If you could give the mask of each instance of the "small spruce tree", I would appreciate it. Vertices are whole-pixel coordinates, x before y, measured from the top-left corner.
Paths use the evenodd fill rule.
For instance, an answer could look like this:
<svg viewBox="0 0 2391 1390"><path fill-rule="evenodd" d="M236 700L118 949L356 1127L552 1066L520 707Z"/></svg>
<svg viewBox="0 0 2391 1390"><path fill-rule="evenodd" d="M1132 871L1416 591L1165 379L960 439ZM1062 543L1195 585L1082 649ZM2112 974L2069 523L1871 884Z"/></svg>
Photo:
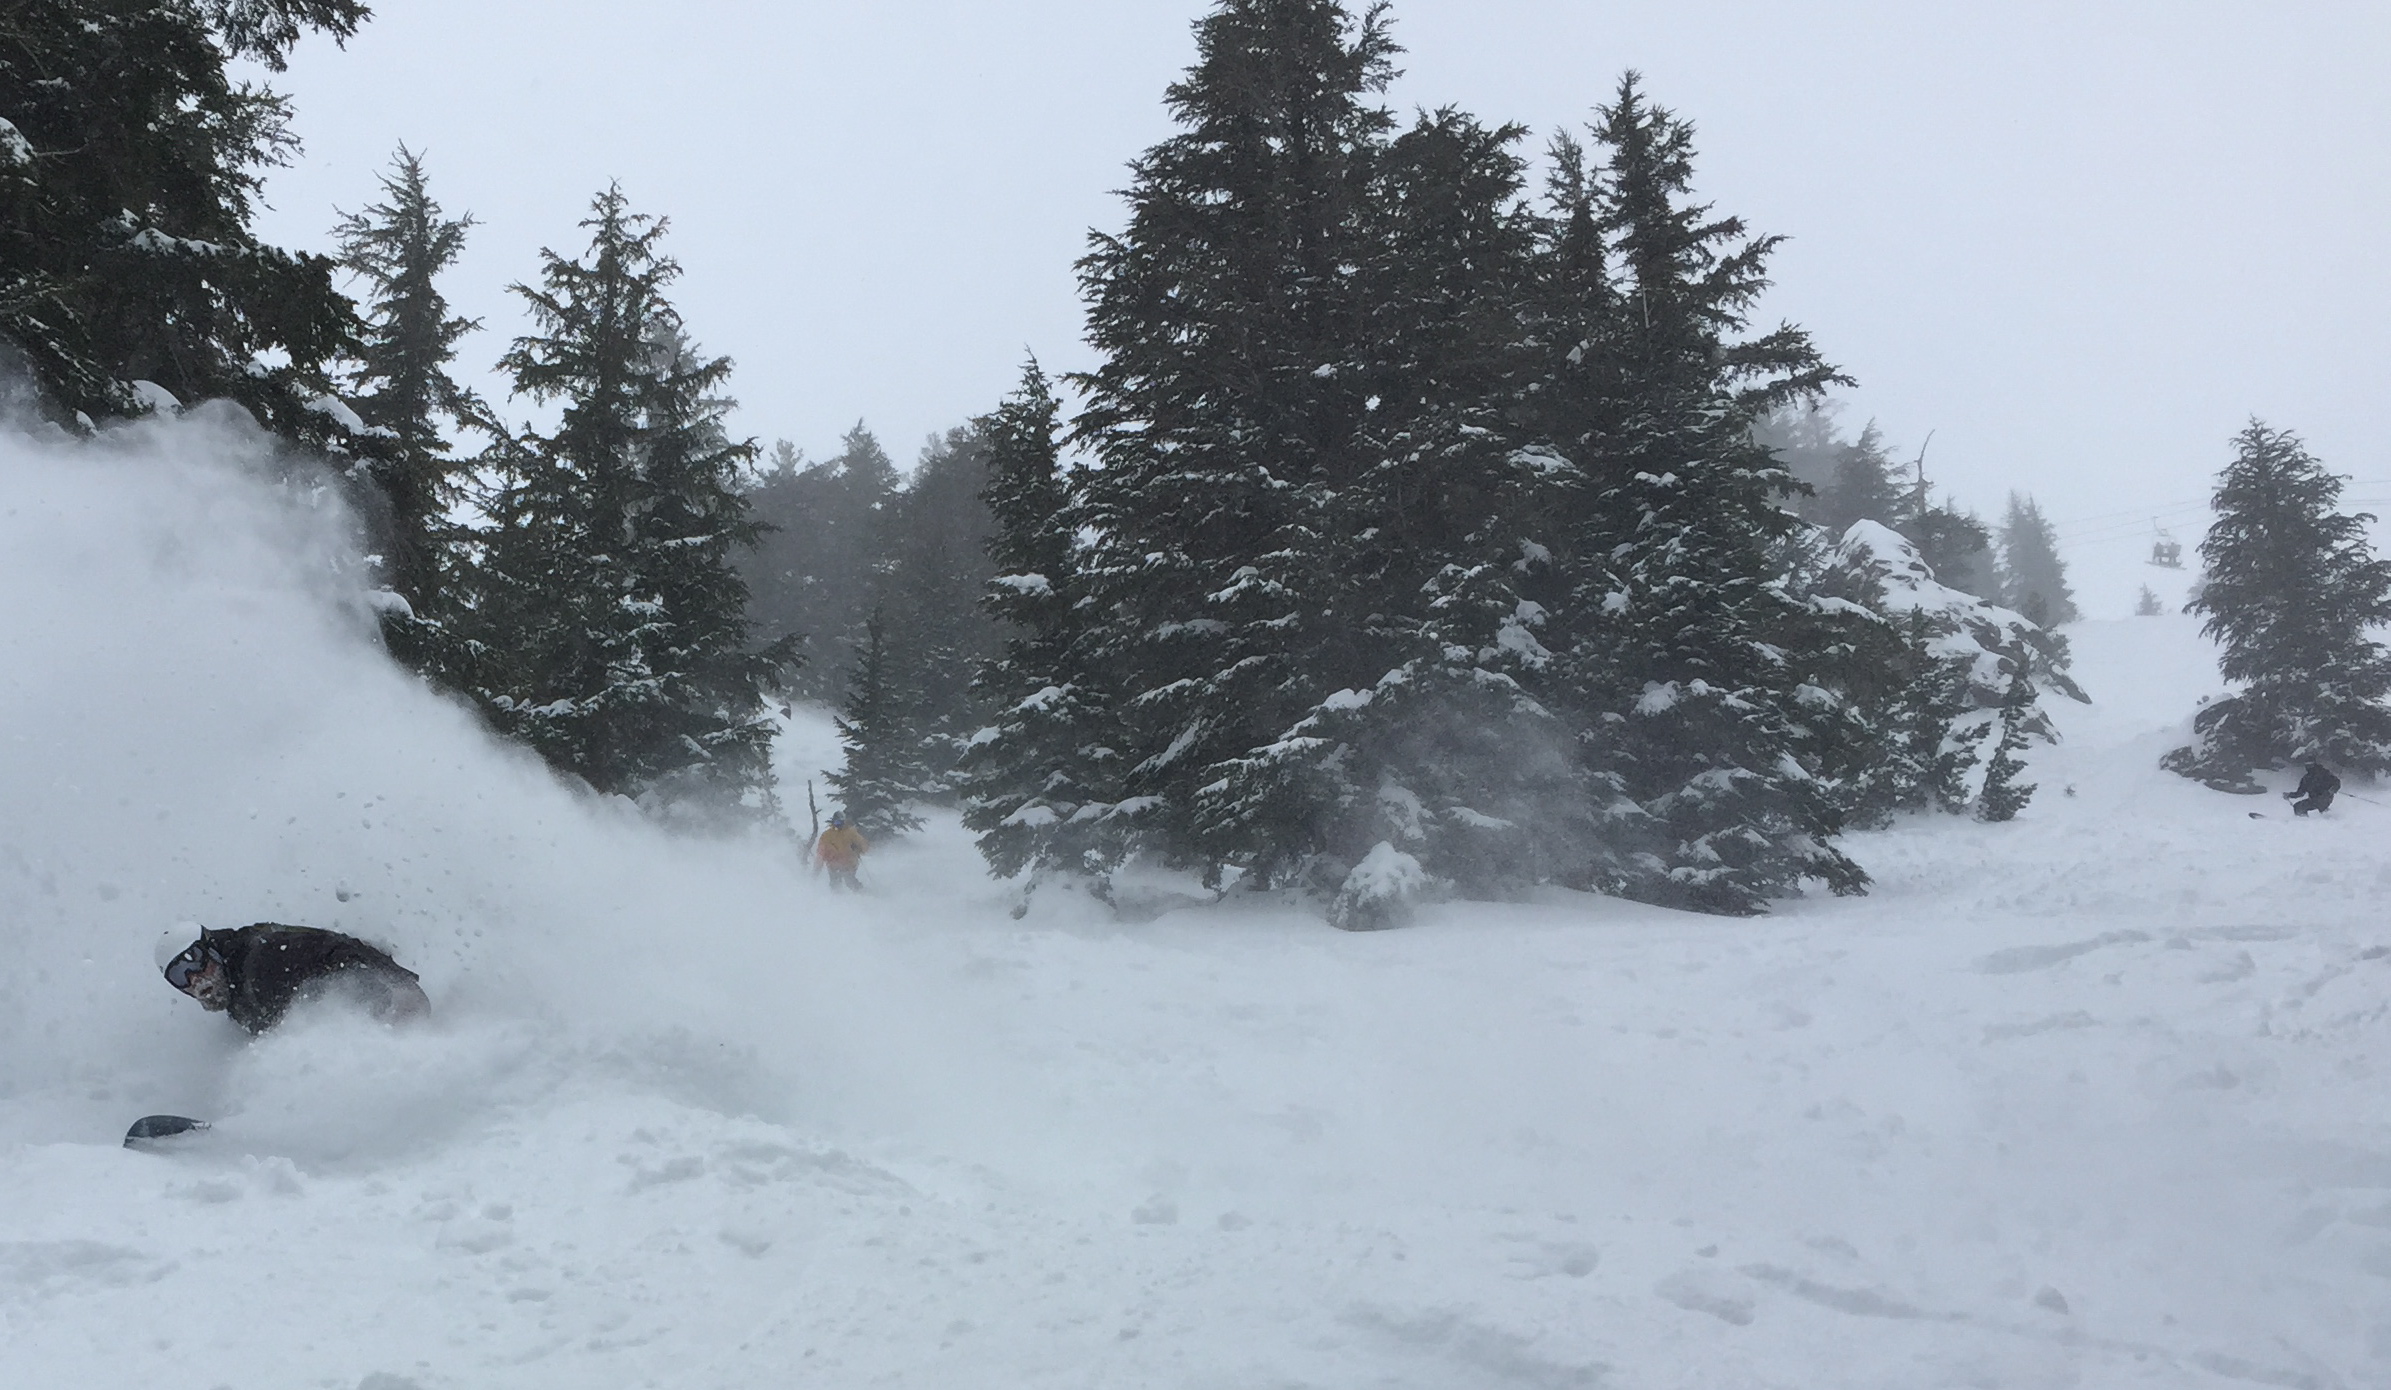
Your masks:
<svg viewBox="0 0 2391 1390"><path fill-rule="evenodd" d="M1896 636L1899 648L1883 664L1891 686L1868 713L1867 723L1876 732L1860 775L1853 779L1854 821L1862 825L1882 825L1895 813L1924 811L1963 812L1969 805L1968 777L1979 757L1974 741L1960 734L1979 713L1971 692L1972 654L1950 652L1932 615L1921 607L1888 619L1888 630Z"/></svg>
<svg viewBox="0 0 2391 1390"><path fill-rule="evenodd" d="M1838 537L1856 521L1871 520L1891 525L1901 514L1903 495L1895 476L1896 466L1887 451L1881 430L1872 419L1863 429L1859 439L1836 450L1831 477L1816 499L1819 522Z"/></svg>
<svg viewBox="0 0 2391 1390"><path fill-rule="evenodd" d="M866 620L865 635L846 702L834 722L844 755L843 766L825 779L840 798L851 822L869 837L893 836L918 830L924 822L907 808L921 797L932 778L922 759L919 735L906 694L891 678L882 615L876 612Z"/></svg>
<svg viewBox="0 0 2391 1390"><path fill-rule="evenodd" d="M2391 563L2375 558L2364 528L2374 518L2337 510L2344 482L2309 454L2297 436L2254 420L2235 439L2235 457L2221 474L2211 503L2216 519L2200 547L2205 569L2204 585L2186 609L2204 615L2203 632L2220 642L2222 675L2238 689L2202 708L2194 719L2195 743L2168 753L2162 765L2226 790L2255 791L2254 772L2316 760L2369 775L2391 770L2391 653L2376 635L2391 619Z"/></svg>
<svg viewBox="0 0 2391 1390"><path fill-rule="evenodd" d="M2011 492L2000 536L2000 600L2038 625L2048 629L2077 621L2080 616L2065 577L2065 565L2058 553L2055 530L2032 497Z"/></svg>
<svg viewBox="0 0 2391 1390"><path fill-rule="evenodd" d="M2015 755L2029 744L2028 724L2036 693L2023 665L2014 670L1998 713L1999 735L1976 806L1977 819L1988 822L2011 821L2029 802L2037 786L2016 780L2025 766Z"/></svg>

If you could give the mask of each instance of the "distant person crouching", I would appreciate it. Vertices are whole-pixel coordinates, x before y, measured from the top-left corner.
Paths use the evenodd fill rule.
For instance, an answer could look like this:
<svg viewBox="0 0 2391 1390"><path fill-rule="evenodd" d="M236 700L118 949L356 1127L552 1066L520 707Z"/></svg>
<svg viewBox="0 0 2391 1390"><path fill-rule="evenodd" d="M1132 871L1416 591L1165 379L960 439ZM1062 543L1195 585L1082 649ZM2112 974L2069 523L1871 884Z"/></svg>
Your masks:
<svg viewBox="0 0 2391 1390"><path fill-rule="evenodd" d="M428 1016L429 1003L416 974L400 966L384 951L354 937L318 928L258 922L238 929L215 930L188 924L166 933L156 950L159 966L169 984L198 1001L207 1011L228 1013L233 1021L255 1035L276 1026L294 1004L325 998L351 999L377 1020L394 1023Z"/></svg>

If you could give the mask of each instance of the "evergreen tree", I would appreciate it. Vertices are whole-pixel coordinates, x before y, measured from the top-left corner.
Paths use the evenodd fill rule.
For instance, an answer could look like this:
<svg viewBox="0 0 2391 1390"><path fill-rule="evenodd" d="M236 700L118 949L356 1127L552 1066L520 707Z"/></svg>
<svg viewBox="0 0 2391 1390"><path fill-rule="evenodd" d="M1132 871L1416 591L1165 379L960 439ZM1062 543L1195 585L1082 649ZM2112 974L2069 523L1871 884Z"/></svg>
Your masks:
<svg viewBox="0 0 2391 1390"><path fill-rule="evenodd" d="M2140 588L2136 603L2135 612L2137 616L2161 616L2165 611L2164 605L2156 592L2145 583Z"/></svg>
<svg viewBox="0 0 2391 1390"><path fill-rule="evenodd" d="M892 460L861 421L844 435L838 455L811 465L786 441L775 446L772 464L751 494L752 507L767 532L743 568L754 591L753 611L761 631L801 633L811 660L793 679L790 693L806 699L835 700L849 687L866 620L880 597L899 479Z"/></svg>
<svg viewBox="0 0 2391 1390"><path fill-rule="evenodd" d="M2252 772L2315 760L2372 775L2391 768L2391 653L2375 635L2391 618L2391 563L2375 558L2363 528L2373 517L2337 511L2344 482L2309 454L2297 436L2254 421L2235 439L2236 456L2221 474L2211 502L2216 519L2200 547L2206 571L2204 585L2187 609L2204 615L2203 632L2220 642L2222 674L2240 688L2204 707L2194 719L2196 743L2167 754L2163 766L2230 790L2256 790Z"/></svg>
<svg viewBox="0 0 2391 1390"><path fill-rule="evenodd" d="M286 161L296 148L285 98L228 76L231 59L253 59L279 71L289 48L309 29L346 39L369 14L361 0L17 0L0 27L0 334L20 348L45 396L67 421L139 415L150 407L134 382L152 382L183 402L222 397L242 404L278 435L338 451L373 447L345 426L346 408L327 400L329 363L347 350L356 327L350 305L333 287L331 260L263 245L251 225L264 170Z"/></svg>
<svg viewBox="0 0 2391 1390"><path fill-rule="evenodd" d="M1207 813L1196 802L1229 762L1274 744L1323 694L1376 680L1350 622L1328 621L1313 600L1334 570L1337 539L1324 525L1334 494L1372 461L1357 435L1371 406L1407 412L1420 395L1379 390L1369 360L1356 270L1371 260L1369 196L1392 118L1369 99L1387 85L1394 51L1377 4L1356 18L1335 0L1224 0L1197 23L1198 63L1165 97L1181 130L1134 161L1130 225L1118 236L1098 235L1080 265L1090 339L1105 360L1080 382L1089 404L1079 426L1103 464L1084 479L1081 519L1093 540L1080 570L1092 611L1085 665L1110 671L1125 687L1116 720L1122 800L1085 808L1108 863L1144 848L1216 874L1238 860L1261 881L1307 849L1308 829L1284 817Z"/></svg>
<svg viewBox="0 0 2391 1390"><path fill-rule="evenodd" d="M2065 578L2065 566L2058 554L2055 531L2032 498L2011 492L2001 535L2001 601L2045 629L2077 621L2080 616Z"/></svg>
<svg viewBox="0 0 2391 1390"><path fill-rule="evenodd" d="M2026 667L2022 665L2013 671L1998 714L1999 735L1977 803L1976 818L1988 822L2010 821L2030 800L2037 787L2015 780L2025 767L2014 755L2028 744L2027 726L2035 695Z"/></svg>
<svg viewBox="0 0 2391 1390"><path fill-rule="evenodd" d="M1691 201L1692 139L1689 125L1648 102L1631 72L1593 131L1608 157L1597 204L1617 268L1613 285L1597 290L1587 336L1550 339L1561 358L1542 392L1556 448L1584 477L1569 602L1580 626L1558 672L1600 792L1606 852L1589 872L1606 891L1709 911L1747 913L1808 877L1857 892L1866 876L1831 843L1842 816L1837 792L1817 773L1832 737L1820 729L1850 714L1803 666L1825 647L1817 608L1794 597L1783 581L1795 519L1777 503L1793 481L1752 431L1762 414L1841 380L1796 327L1740 339L1776 238L1746 236L1742 223Z"/></svg>
<svg viewBox="0 0 2391 1390"><path fill-rule="evenodd" d="M446 518L466 464L454 457L442 426L480 414L481 404L448 374L457 341L479 321L451 315L436 280L459 256L472 217L446 218L429 194L421 156L401 146L381 184L387 200L345 217L335 231L344 266L364 280L369 290L350 383L354 408L367 424L387 432L387 445L368 467L383 505L386 584L407 600L418 618L431 619L438 610L449 530Z"/></svg>
<svg viewBox="0 0 2391 1390"><path fill-rule="evenodd" d="M1827 494L1831 491L1838 462L1850 443L1842 437L1836 419L1838 404L1826 398L1799 401L1766 413L1755 423L1755 438L1772 452L1799 485L1791 500L1803 519L1827 527Z"/></svg>
<svg viewBox="0 0 2391 1390"><path fill-rule="evenodd" d="M564 403L556 430L504 433L486 457L502 478L491 498L468 628L490 660L475 694L497 725L601 791L673 801L762 801L770 796L769 725L762 716L762 694L791 654L787 644L751 649L744 614L747 592L731 558L757 531L736 481L755 446L727 439L721 423L733 403L718 395L731 363L697 353L664 292L679 268L657 250L667 224L632 211L617 187L593 201L587 259L575 262L548 251L539 287L516 285L541 333L517 339L502 361L519 396Z"/></svg>
<svg viewBox="0 0 2391 1390"><path fill-rule="evenodd" d="M1268 880L1309 865L1316 888L1333 893L1379 843L1412 858L1427 877L1474 894L1502 893L1574 872L1586 858L1592 830L1564 726L1529 691L1551 660L1538 637L1545 614L1522 588L1550 548L1535 533L1550 523L1537 506L1551 455L1527 449L1506 411L1524 364L1520 303L1534 248L1534 224L1519 203L1518 133L1447 110L1425 115L1377 156L1369 203L1370 249L1355 271L1365 330L1353 361L1374 389L1352 443L1364 464L1348 478L1320 480L1304 491L1314 518L1299 537L1323 562L1302 589L1307 605L1338 638L1341 662L1312 664L1308 704L1266 743L1224 762L1198 796L1199 833L1246 850L1240 862Z"/></svg>
<svg viewBox="0 0 2391 1390"><path fill-rule="evenodd" d="M1894 810L1961 812L1968 806L1968 778L1979 758L1977 744L1962 734L1975 707L1970 686L1976 659L1970 654L1952 654L1943 649L1927 612L1912 609L1904 626L1906 679L1890 726L1896 734L1886 775L1879 779ZM2031 712L2004 707L2005 728L2026 729ZM2014 681L2009 694L2018 693Z"/></svg>
<svg viewBox="0 0 2391 1390"><path fill-rule="evenodd" d="M1881 431L1873 420L1868 423L1857 440L1837 450L1830 484L1821 490L1817 504L1818 521L1838 537L1856 521L1871 520L1891 525L1902 516L1902 494L1894 475L1896 466L1887 453Z"/></svg>
<svg viewBox="0 0 2391 1390"><path fill-rule="evenodd" d="M1888 600L1882 580L1862 567L1831 564L1811 589L1866 609L1871 615L1844 628L1842 659L1830 663L1831 689L1852 717L1821 729L1829 737L1820 771L1835 785L1850 825L1879 828L1899 814L1927 811L1961 812L1970 804L1969 776L1976 764L1981 721L1972 678L1977 658L1972 650L1959 650L1947 625L1924 607L1907 608Z"/></svg>
<svg viewBox="0 0 2391 1390"><path fill-rule="evenodd" d="M1940 584L1978 598L1998 601L2003 597L1989 530L1973 514L1961 511L1948 498L1943 504L1932 503L1922 483L1892 523L1897 531L1914 544Z"/></svg>
<svg viewBox="0 0 2391 1390"><path fill-rule="evenodd" d="M869 837L893 836L917 830L924 823L907 808L928 790L931 775L922 762L915 721L902 692L890 678L881 614L875 613L866 620L864 640L848 697L834 722L844 754L843 768L826 776L852 823Z"/></svg>
<svg viewBox="0 0 2391 1390"><path fill-rule="evenodd" d="M997 651L1001 629L982 611L981 599L994 572L988 551L993 524L983 494L990 482L990 441L976 421L931 440L886 517L886 551L876 568L892 681L905 692L934 782L944 782L964 739L981 725L971 691L976 669Z"/></svg>
<svg viewBox="0 0 2391 1390"><path fill-rule="evenodd" d="M981 424L991 454L985 499L995 526L987 550L995 571L981 603L1005 635L1002 653L978 670L974 690L992 720L966 743L958 769L964 819L994 873L1008 878L1032 866L1102 875L1105 864L1083 809L1116 803L1120 769L1107 726L1114 706L1110 686L1079 662L1079 545L1071 496L1060 461L1058 401L1034 359L1025 368L1020 386Z"/></svg>

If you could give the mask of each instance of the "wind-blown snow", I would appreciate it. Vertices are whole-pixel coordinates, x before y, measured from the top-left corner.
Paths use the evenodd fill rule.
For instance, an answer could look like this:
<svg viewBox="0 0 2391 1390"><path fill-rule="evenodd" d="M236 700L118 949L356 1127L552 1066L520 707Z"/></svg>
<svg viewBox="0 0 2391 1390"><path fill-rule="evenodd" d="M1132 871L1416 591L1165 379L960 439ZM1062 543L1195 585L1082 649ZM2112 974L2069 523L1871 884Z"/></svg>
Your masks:
<svg viewBox="0 0 2391 1390"><path fill-rule="evenodd" d="M1878 883L1867 899L1795 901L1762 921L1715 921L1556 891L1517 905L1423 903L1410 930L1339 934L1306 913L1153 880L1119 914L1052 887L1017 921L950 818L868 857L859 898L807 878L793 839L676 840L623 805L574 794L379 657L345 526L313 488L269 484L259 442L205 407L80 444L0 439L0 925L11 950L0 983L0 1364L25 1385L282 1387L897 1386L1475 1387L2368 1386L2391 1381L2391 1127L2374 1101L2391 1047L2391 811L2358 799L2309 822L2156 771L2214 672L2190 618L2126 619L2070 629L2089 707L2054 701L2065 741L2028 752L2040 795L2008 826L1926 816L1849 842ZM309 921L383 939L424 976L438 1019L411 1033L320 1015L252 1043L157 980L148 943L180 917ZM174 1156L117 1148L129 1120L159 1109L217 1117L216 1132ZM803 824L803 780L836 757L819 717L797 711L781 743L784 799Z"/></svg>

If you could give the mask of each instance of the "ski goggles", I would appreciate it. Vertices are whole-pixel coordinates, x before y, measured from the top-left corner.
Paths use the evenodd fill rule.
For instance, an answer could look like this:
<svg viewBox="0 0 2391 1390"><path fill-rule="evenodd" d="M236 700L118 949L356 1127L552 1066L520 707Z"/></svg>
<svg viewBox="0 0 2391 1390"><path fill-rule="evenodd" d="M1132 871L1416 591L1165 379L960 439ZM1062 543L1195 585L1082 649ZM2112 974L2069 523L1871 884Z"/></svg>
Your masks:
<svg viewBox="0 0 2391 1390"><path fill-rule="evenodd" d="M164 977L170 985L179 990L187 990L192 980L211 964L220 963L221 958L202 944L196 943L168 963Z"/></svg>

